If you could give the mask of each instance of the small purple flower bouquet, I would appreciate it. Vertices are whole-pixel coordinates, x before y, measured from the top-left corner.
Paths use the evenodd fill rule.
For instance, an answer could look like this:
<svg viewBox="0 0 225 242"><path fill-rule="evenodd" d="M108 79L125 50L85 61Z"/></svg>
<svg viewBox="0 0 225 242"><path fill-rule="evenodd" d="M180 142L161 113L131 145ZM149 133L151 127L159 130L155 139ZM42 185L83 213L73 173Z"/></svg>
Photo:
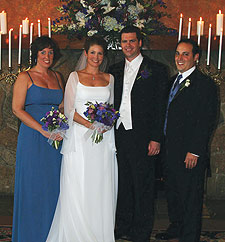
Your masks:
<svg viewBox="0 0 225 242"><path fill-rule="evenodd" d="M54 140L55 136L59 133L63 138L65 135L65 130L67 130L69 128L68 121L67 117L58 110L55 110L55 108L53 106L52 109L46 113L46 115L39 121L42 121L44 123L42 127L42 129L49 132L50 134L50 138L48 139L48 143L54 147L56 149L58 149L61 141Z"/></svg>
<svg viewBox="0 0 225 242"><path fill-rule="evenodd" d="M99 103L93 104L92 102L88 102L84 105L88 105L87 109L84 113L88 120L94 125L90 128L94 130L91 136L93 142L97 144L101 142L103 139L103 132L112 128L116 121L120 116L119 111L117 111L112 107L114 106L107 103Z"/></svg>

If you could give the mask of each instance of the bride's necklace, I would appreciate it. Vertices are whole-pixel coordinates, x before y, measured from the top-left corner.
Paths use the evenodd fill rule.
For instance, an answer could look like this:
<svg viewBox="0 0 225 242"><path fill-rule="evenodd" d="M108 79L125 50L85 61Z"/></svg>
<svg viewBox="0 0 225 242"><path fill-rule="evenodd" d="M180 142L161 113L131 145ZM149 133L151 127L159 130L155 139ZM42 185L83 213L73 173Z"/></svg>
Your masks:
<svg viewBox="0 0 225 242"><path fill-rule="evenodd" d="M96 80L96 75L97 77L98 73L95 74L89 73L88 74L92 75L92 79L93 81Z"/></svg>

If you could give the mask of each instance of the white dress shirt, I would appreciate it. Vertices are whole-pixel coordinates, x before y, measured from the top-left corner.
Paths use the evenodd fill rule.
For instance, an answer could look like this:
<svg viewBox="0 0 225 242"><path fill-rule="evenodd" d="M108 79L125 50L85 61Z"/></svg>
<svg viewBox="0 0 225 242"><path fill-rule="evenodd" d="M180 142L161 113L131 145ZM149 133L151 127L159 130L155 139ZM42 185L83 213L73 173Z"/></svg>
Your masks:
<svg viewBox="0 0 225 242"><path fill-rule="evenodd" d="M193 66L193 67L186 71L182 73L179 72L178 75L182 74L182 78L179 80L179 84L183 82L196 68L196 66Z"/></svg>
<svg viewBox="0 0 225 242"><path fill-rule="evenodd" d="M118 121L117 122L116 128L118 129L118 128L121 123L123 124L125 129L127 130L132 129L132 123L131 104L131 94L132 88L136 78L138 71L143 60L143 57L140 53L137 57L130 62L126 59L125 64L124 74L123 83L123 90L121 103L119 111L120 113L120 117Z"/></svg>

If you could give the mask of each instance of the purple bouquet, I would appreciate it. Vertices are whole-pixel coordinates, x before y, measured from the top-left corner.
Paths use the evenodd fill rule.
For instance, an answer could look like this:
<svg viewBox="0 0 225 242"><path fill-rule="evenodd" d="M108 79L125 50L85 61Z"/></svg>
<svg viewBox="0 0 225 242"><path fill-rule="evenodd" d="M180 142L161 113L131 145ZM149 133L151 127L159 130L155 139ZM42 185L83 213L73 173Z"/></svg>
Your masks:
<svg viewBox="0 0 225 242"><path fill-rule="evenodd" d="M94 131L91 137L92 137L92 141L96 143L96 144L102 141L103 137L103 131L111 129L112 127L120 116L119 111L117 111L112 107L114 106L107 103L99 103L93 104L92 102L88 102L84 105L88 105L87 109L84 113L84 114L91 123L93 123L92 128Z"/></svg>
<svg viewBox="0 0 225 242"><path fill-rule="evenodd" d="M69 127L68 125L68 121L67 117L58 110L55 110L55 108L53 106L52 109L46 113L46 115L39 121L42 121L44 123L42 127L42 129L51 133L50 137L48 141L55 149L58 149L60 144L60 141L54 140L54 138L58 132L63 137L65 133L65 129L66 131Z"/></svg>

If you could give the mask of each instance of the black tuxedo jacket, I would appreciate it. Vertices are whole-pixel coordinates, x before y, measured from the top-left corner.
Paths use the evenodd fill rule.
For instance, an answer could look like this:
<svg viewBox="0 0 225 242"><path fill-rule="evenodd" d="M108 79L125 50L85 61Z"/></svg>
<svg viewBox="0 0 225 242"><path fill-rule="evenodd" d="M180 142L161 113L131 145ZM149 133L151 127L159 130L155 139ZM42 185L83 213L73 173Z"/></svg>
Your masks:
<svg viewBox="0 0 225 242"><path fill-rule="evenodd" d="M170 165L174 165L180 167L185 167L184 161L188 151L199 156L197 167L199 165L199 161L206 161L208 157L208 145L217 117L218 103L217 92L217 88L213 80L206 76L196 69L195 71L183 81L181 86L170 104L168 111L166 138L166 160ZM186 87L183 85L188 82L187 80L190 80L190 86ZM175 76L171 81L171 86L176 78Z"/></svg>
<svg viewBox="0 0 225 242"><path fill-rule="evenodd" d="M131 107L133 132L135 132L135 137L146 142L152 140L160 142L162 137L163 131L163 127L164 117L167 99L168 77L167 68L163 65L144 56L144 58L142 62L135 80L131 93ZM114 93L114 103L115 109L119 110L123 91L123 80L124 74L125 60L110 67L110 73L114 76L115 80ZM144 71L148 71L149 75L148 77L142 77L141 74Z"/></svg>

